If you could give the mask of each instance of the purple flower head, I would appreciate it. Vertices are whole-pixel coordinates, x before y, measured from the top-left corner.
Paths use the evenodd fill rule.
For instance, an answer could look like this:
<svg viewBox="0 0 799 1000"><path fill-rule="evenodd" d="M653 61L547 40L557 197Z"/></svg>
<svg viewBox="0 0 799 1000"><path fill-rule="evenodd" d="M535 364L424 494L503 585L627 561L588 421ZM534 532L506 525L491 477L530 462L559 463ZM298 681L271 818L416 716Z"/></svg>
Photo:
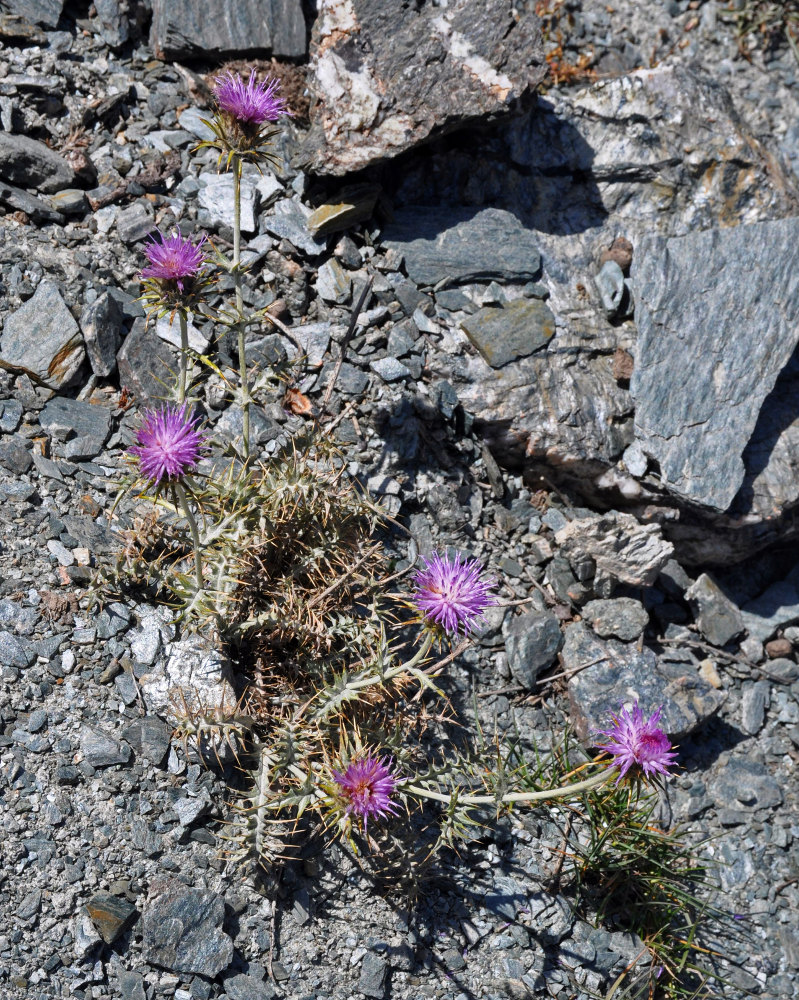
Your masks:
<svg viewBox="0 0 799 1000"><path fill-rule="evenodd" d="M198 244L193 244L190 239L183 237L176 228L171 236L166 236L158 230L159 241L155 238L143 247L150 265L141 271L142 278L152 278L175 283L180 292L184 292L184 283L186 279L194 278L199 272L205 262L205 256L201 248L207 237L203 236Z"/></svg>
<svg viewBox="0 0 799 1000"><path fill-rule="evenodd" d="M192 417L185 405L165 406L161 410L147 412L137 435L137 444L129 450L138 459L141 473L147 479L157 485L169 480L179 480L198 464L205 441L205 435L195 429L200 417Z"/></svg>
<svg viewBox="0 0 799 1000"><path fill-rule="evenodd" d="M620 767L616 785L633 767L646 776L668 773L668 768L674 764L677 756L665 732L657 726L663 707L653 712L647 720L636 701L630 713L623 705L618 715L613 715L613 724L608 730L600 730L597 734L608 738L608 743L596 743L595 747L611 755L612 760L608 762L608 767Z"/></svg>
<svg viewBox="0 0 799 1000"><path fill-rule="evenodd" d="M396 786L396 780L390 769L391 763L387 758L380 760L368 753L366 755L350 763L343 774L333 769L332 775L346 804L345 813L362 818L365 827L370 817L379 818L389 814L394 815L398 811L391 798Z"/></svg>
<svg viewBox="0 0 799 1000"><path fill-rule="evenodd" d="M496 603L491 591L494 582L483 577L481 564L475 559L462 560L459 553L452 560L448 554L433 553L430 558L424 558L424 566L415 576L416 591L412 597L413 604L429 623L436 625L449 634L456 635L460 632L467 636L483 620L485 610Z"/></svg>
<svg viewBox="0 0 799 1000"><path fill-rule="evenodd" d="M257 125L277 121L280 116L291 114L286 107L283 98L276 96L280 81L275 78L257 82L254 68L248 82L229 71L225 74L215 79L213 88L220 110L246 125Z"/></svg>

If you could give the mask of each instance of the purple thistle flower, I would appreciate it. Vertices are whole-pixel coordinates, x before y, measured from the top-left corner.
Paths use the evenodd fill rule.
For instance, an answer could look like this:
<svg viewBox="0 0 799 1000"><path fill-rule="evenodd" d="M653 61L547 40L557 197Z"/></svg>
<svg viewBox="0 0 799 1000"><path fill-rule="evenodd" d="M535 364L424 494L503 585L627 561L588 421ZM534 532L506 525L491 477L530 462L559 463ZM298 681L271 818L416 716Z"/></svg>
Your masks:
<svg viewBox="0 0 799 1000"><path fill-rule="evenodd" d="M361 817L365 828L370 817L379 818L389 814L394 815L398 811L391 798L396 786L396 780L390 769L391 762L385 757L382 761L368 753L363 757L350 763L343 774L333 769L332 775L346 804L344 812Z"/></svg>
<svg viewBox="0 0 799 1000"><path fill-rule="evenodd" d="M620 767L616 785L634 767L648 777L657 774L668 774L668 768L674 764L677 756L666 734L657 724L663 710L661 706L646 719L636 700L631 713L623 705L618 715L613 715L613 724L608 730L598 730L597 735L608 737L608 743L596 743L595 747L611 755L612 760L608 762L608 767Z"/></svg>
<svg viewBox="0 0 799 1000"><path fill-rule="evenodd" d="M424 558L424 566L415 576L416 591L412 597L414 605L428 622L437 625L447 633L455 635L462 631L464 635L469 634L485 618L484 611L496 602L490 590L494 582L483 577L481 564L475 559L462 560L458 553L453 561L447 554L433 553L430 558Z"/></svg>
<svg viewBox="0 0 799 1000"><path fill-rule="evenodd" d="M253 68L248 82L229 71L225 74L215 79L213 88L220 110L230 115L242 124L259 125L269 122L276 122L281 115L291 115L283 98L275 96L281 82L276 78L256 82L256 73Z"/></svg>
<svg viewBox="0 0 799 1000"><path fill-rule="evenodd" d="M204 235L198 244L193 244L190 239L183 237L176 228L171 236L166 236L158 230L159 242L155 238L143 247L150 265L141 270L141 277L174 282L182 294L184 290L184 281L197 275L205 262L205 256L201 248L206 239Z"/></svg>
<svg viewBox="0 0 799 1000"><path fill-rule="evenodd" d="M167 480L179 480L198 464L205 441L205 435L195 429L200 417L193 417L188 413L185 404L178 406L165 406L159 411L151 411L146 414L137 435L137 445L129 449L131 453L138 458L141 474L147 479L158 485Z"/></svg>

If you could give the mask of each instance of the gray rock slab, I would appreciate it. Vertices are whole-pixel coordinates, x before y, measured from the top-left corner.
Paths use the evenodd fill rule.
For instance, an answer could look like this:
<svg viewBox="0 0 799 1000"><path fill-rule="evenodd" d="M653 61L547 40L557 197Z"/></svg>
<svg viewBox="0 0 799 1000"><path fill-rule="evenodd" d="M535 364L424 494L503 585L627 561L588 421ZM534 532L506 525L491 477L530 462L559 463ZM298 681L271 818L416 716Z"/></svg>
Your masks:
<svg viewBox="0 0 799 1000"><path fill-rule="evenodd" d="M500 308L484 308L461 322L461 326L470 340L491 367L495 369L532 354L548 344L555 332L555 317L543 301L532 299L517 299Z"/></svg>
<svg viewBox="0 0 799 1000"><path fill-rule="evenodd" d="M107 407L88 403L62 396L57 396L47 402L39 415L39 423L43 430L52 438L59 441L64 441L71 437L88 438L96 442L95 455L99 452L109 435L111 423L111 413Z"/></svg>
<svg viewBox="0 0 799 1000"><path fill-rule="evenodd" d="M559 621L552 613L545 611L534 611L522 615L512 620L506 631L505 642L508 663L515 681L528 689L533 689L539 673L552 665L563 642Z"/></svg>
<svg viewBox="0 0 799 1000"><path fill-rule="evenodd" d="M742 691L741 728L746 734L754 736L758 733L764 724L766 707L768 707L770 698L770 684L766 679L755 682L745 682Z"/></svg>
<svg viewBox="0 0 799 1000"><path fill-rule="evenodd" d="M630 514L612 511L595 518L576 518L556 533L556 540L563 555L573 562L587 556L595 562L597 577L639 586L650 586L673 555L673 546L662 537L661 527L656 524L641 524Z"/></svg>
<svg viewBox="0 0 799 1000"><path fill-rule="evenodd" d="M92 767L99 768L126 763L130 760L131 754L130 747L108 734L97 729L85 727L82 734L80 746L83 757Z"/></svg>
<svg viewBox="0 0 799 1000"><path fill-rule="evenodd" d="M153 325L147 326L143 318L135 321L120 350L117 355L117 360L121 386L127 386L140 404L154 404L166 395L166 387L174 381L174 375L178 369L178 353L158 336Z"/></svg>
<svg viewBox="0 0 799 1000"><path fill-rule="evenodd" d="M146 961L174 972L196 974L212 978L227 968L233 958L233 941L222 929L225 913L224 899L215 893L187 887L181 882L163 879L151 882L149 896L143 910L142 927L143 934L142 949Z"/></svg>
<svg viewBox="0 0 799 1000"><path fill-rule="evenodd" d="M15 186L4 181L0 181L0 203L14 211L23 211L33 222L64 222L63 214L43 200Z"/></svg>
<svg viewBox="0 0 799 1000"><path fill-rule="evenodd" d="M495 133L512 165L504 201L534 233L543 258L549 305L558 318L558 336L550 348L495 371L481 356L470 357L459 376L458 394L499 461L515 464L546 462L552 476L578 488L583 495L614 506L620 488L631 503L644 492L633 476L616 469L619 460L634 439L634 404L626 381L614 377L614 356L619 348L633 358L636 331L632 322L610 324L591 280L600 252L622 233L633 243L635 260L641 240L653 233L665 237L798 215L796 179L763 147L737 112L724 88L693 67L663 64L655 68L600 81L584 89L550 90L530 113L501 124ZM407 180L403 193L407 201L438 207L444 197L455 200L464 189L493 198L492 167L477 144L475 150L433 154ZM775 535L774 524L709 524L693 522L673 526L692 562L741 558ZM799 484L799 475L786 476L786 489Z"/></svg>
<svg viewBox="0 0 799 1000"><path fill-rule="evenodd" d="M385 958L373 952L368 952L363 960L358 984L358 991L368 997L380 1000L385 996L387 975L390 969Z"/></svg>
<svg viewBox="0 0 799 1000"><path fill-rule="evenodd" d="M113 373L117 366L116 355L121 343L123 328L123 314L119 302L107 292L103 292L96 300L85 308L81 316L80 323L91 368L95 375L106 377Z"/></svg>
<svg viewBox="0 0 799 1000"><path fill-rule="evenodd" d="M234 227L234 217L233 177L231 173L221 174L202 173L198 179L201 185L198 195L198 202L208 213L213 224ZM255 215L258 196L257 185L247 177L241 177L241 229L246 234L253 234L257 228Z"/></svg>
<svg viewBox="0 0 799 1000"><path fill-rule="evenodd" d="M18 400L12 399L0 400L0 431L6 434L10 434L16 431L21 421L23 410L22 404Z"/></svg>
<svg viewBox="0 0 799 1000"><path fill-rule="evenodd" d="M750 636L764 643L775 635L778 629L799 622L799 566L783 580L772 585L761 595L745 604L742 609L743 624Z"/></svg>
<svg viewBox="0 0 799 1000"><path fill-rule="evenodd" d="M602 638L616 638L628 642L637 639L643 632L649 622L649 615L641 602L631 598L622 597L608 600L595 600L587 603L582 610L582 619L589 623L594 632Z"/></svg>
<svg viewBox="0 0 799 1000"><path fill-rule="evenodd" d="M723 646L741 633L745 629L740 610L723 592L716 582L709 575L702 573L693 585L685 591L685 598L690 601L696 612L696 622L702 635L713 645Z"/></svg>
<svg viewBox="0 0 799 1000"><path fill-rule="evenodd" d="M52 194L62 189L76 186L76 173L66 160L44 143L27 136L0 131L0 177L12 184L27 188L35 188L44 194Z"/></svg>
<svg viewBox="0 0 799 1000"><path fill-rule="evenodd" d="M506 282L532 280L540 273L541 263L537 234L523 225L515 215L503 209L432 208L425 206L409 206L397 211L392 223L384 230L383 243L403 255L409 277L418 285L435 285L445 279L452 284L493 279Z"/></svg>
<svg viewBox="0 0 799 1000"><path fill-rule="evenodd" d="M410 377L411 373L409 369L401 362L395 358L391 357L386 357L369 363L371 370L378 374L383 381L391 383Z"/></svg>
<svg viewBox="0 0 799 1000"><path fill-rule="evenodd" d="M8 13L23 18L32 23L41 25L47 28L55 28L58 24L64 4L64 0L5 0L3 7Z"/></svg>
<svg viewBox="0 0 799 1000"><path fill-rule="evenodd" d="M239 0L234 6L223 0L208 0L199 6L192 0L154 0L150 44L158 57L169 59L231 54L238 59L248 53L264 52L280 57L300 57L306 54L306 28L301 0L271 0L267 5L260 0Z"/></svg>
<svg viewBox="0 0 799 1000"><path fill-rule="evenodd" d="M31 369L56 389L66 387L77 373L85 358L85 346L78 325L63 299L57 285L47 278L40 282L33 297L6 318L0 344L0 352L5 361Z"/></svg>
<svg viewBox="0 0 799 1000"><path fill-rule="evenodd" d="M0 466L17 475L21 475L28 471L33 463L33 458L29 442L21 436L14 434L0 440Z"/></svg>
<svg viewBox="0 0 799 1000"><path fill-rule="evenodd" d="M539 21L530 11L516 9L510 0L494 0L489 17L483 0L452 0L445 7L428 4L387 5L379 0L353 0L323 5L312 32L309 83L312 94L312 127L304 149L313 172L341 175L400 153L437 134L450 131L476 119L510 112L519 97L531 91L545 76Z"/></svg>
<svg viewBox="0 0 799 1000"><path fill-rule="evenodd" d="M155 232L157 228L153 211L149 203L145 201L138 201L119 211L116 217L117 234L122 242L130 244L140 241Z"/></svg>
<svg viewBox="0 0 799 1000"><path fill-rule="evenodd" d="M158 767L162 767L166 759L172 738L172 730L163 720L154 715L146 715L141 719L137 719L124 729L121 737L134 748L137 754L150 760Z"/></svg>
<svg viewBox="0 0 799 1000"><path fill-rule="evenodd" d="M630 705L637 700L646 715L663 705L663 728L675 742L695 729L720 708L726 697L724 693L714 689L700 678L694 665L664 662L649 648L637 649L637 643L626 644L615 640L602 640L585 624L581 622L567 627L562 652L564 671L578 671L569 679L568 692L572 720L580 739L592 739L597 730L608 727L612 713L617 713L621 704Z"/></svg>
<svg viewBox="0 0 799 1000"><path fill-rule="evenodd" d="M9 631L4 630L0 632L0 665L26 668L35 658L36 654L30 643L23 639L17 637Z"/></svg>
<svg viewBox="0 0 799 1000"><path fill-rule="evenodd" d="M111 944L132 924L137 914L136 908L129 901L105 891L101 891L94 894L85 905L86 912L106 944Z"/></svg>
<svg viewBox="0 0 799 1000"><path fill-rule="evenodd" d="M271 214L262 216L262 227L272 235L286 239L308 257L317 256L325 251L327 243L326 237L315 237L310 233L307 224L311 211L297 199L283 199L275 204Z"/></svg>
<svg viewBox="0 0 799 1000"><path fill-rule="evenodd" d="M709 791L717 803L734 804L737 808L749 811L762 808L773 808L781 805L783 798L781 789L764 764L757 761L732 757L720 771L712 782Z"/></svg>
<svg viewBox="0 0 799 1000"><path fill-rule="evenodd" d="M278 992L269 980L259 980L250 975L240 973L224 980L224 988L229 1000L273 1000Z"/></svg>
<svg viewBox="0 0 799 1000"><path fill-rule="evenodd" d="M799 342L799 272L793 265L793 253L799 237L799 217L702 232L669 239L652 235L637 246L632 268L638 335L636 362L630 386L636 404L635 434L645 452L658 461L664 486L680 496L723 512L729 509L744 481L746 470L742 452L755 431L760 411ZM799 494L799 484L788 499L795 499Z"/></svg>

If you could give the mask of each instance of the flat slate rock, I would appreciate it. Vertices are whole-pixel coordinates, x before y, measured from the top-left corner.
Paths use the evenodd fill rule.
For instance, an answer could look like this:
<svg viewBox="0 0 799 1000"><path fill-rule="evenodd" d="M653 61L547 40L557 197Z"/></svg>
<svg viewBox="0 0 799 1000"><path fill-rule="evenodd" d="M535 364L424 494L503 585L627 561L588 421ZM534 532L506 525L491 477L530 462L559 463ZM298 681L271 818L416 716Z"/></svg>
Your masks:
<svg viewBox="0 0 799 1000"><path fill-rule="evenodd" d="M7 317L0 342L0 353L6 362L30 369L56 389L66 386L77 373L85 357L85 347L78 325L63 299L57 285L47 278L40 282L33 297Z"/></svg>
<svg viewBox="0 0 799 1000"><path fill-rule="evenodd" d="M763 405L799 343L799 272L795 266L795 248L799 239L799 218L790 218L666 239L655 236L643 239L636 248L632 270L638 337L636 362L630 386L636 404L635 433L644 451L659 463L661 483L678 496L724 512L730 508L747 474L742 453L753 434ZM779 507L799 498L799 482L793 482L788 496L773 497Z"/></svg>
<svg viewBox="0 0 799 1000"><path fill-rule="evenodd" d="M306 54L306 29L301 0L239 0L234 4L221 0L206 0L201 5L192 0L153 0L153 14L150 41L153 50L159 58L171 59L207 55L235 54L239 58L248 53L264 52L279 57L300 57Z"/></svg>
<svg viewBox="0 0 799 1000"><path fill-rule="evenodd" d="M639 650L638 644L601 639L583 622L567 626L562 653L563 668L566 672L577 671L569 680L568 693L572 719L579 739L592 739L596 731L609 725L612 713L618 713L621 704L630 705L637 700L646 715L663 705L662 727L674 741L679 740L695 729L719 709L727 695L713 688L698 676L695 664L665 662L646 646Z"/></svg>
<svg viewBox="0 0 799 1000"><path fill-rule="evenodd" d="M544 302L534 299L517 299L500 308L486 307L461 322L461 326L471 342L492 368L499 368L521 358L529 356L548 344L555 332L555 316Z"/></svg>
<svg viewBox="0 0 799 1000"><path fill-rule="evenodd" d="M212 978L228 967L233 957L233 941L222 929L225 915L224 899L215 893L191 888L176 880L164 879L151 882L149 898L143 910L142 928L143 932L142 949L146 961L174 972L196 974Z"/></svg>
<svg viewBox="0 0 799 1000"><path fill-rule="evenodd" d="M75 187L77 180L75 172L68 162L44 143L27 136L0 131L0 178L25 188L35 188L44 194L53 194L62 189Z"/></svg>
<svg viewBox="0 0 799 1000"><path fill-rule="evenodd" d="M48 28L55 28L58 24L64 4L64 0L4 0L3 7L5 13L22 18L29 22Z"/></svg>
<svg viewBox="0 0 799 1000"><path fill-rule="evenodd" d="M383 243L403 255L408 275L417 285L435 285L445 279L452 284L494 280L512 282L534 280L541 272L541 259L536 234L524 226L514 214L502 209L431 208L424 206L408 206L397 211L394 219L384 232Z"/></svg>
<svg viewBox="0 0 799 1000"><path fill-rule="evenodd" d="M312 172L341 175L396 155L437 134L448 132L469 122L509 112L518 98L536 88L546 74L538 18L508 0L493 0L489 17L484 0L451 0L445 7L427 3L387 4L382 0L352 0L321 5L313 28L309 80L312 95L311 128L304 150Z"/></svg>
<svg viewBox="0 0 799 1000"><path fill-rule="evenodd" d="M133 922L137 913L135 906L126 900L105 891L101 891L93 895L85 905L86 911L94 925L106 944L112 944Z"/></svg>

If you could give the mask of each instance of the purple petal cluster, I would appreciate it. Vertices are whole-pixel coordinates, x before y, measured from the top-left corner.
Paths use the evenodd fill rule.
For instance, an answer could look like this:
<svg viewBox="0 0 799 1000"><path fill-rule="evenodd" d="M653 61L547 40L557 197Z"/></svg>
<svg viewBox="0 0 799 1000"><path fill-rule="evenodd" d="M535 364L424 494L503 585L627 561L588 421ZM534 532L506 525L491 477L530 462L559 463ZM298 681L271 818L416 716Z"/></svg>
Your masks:
<svg viewBox="0 0 799 1000"><path fill-rule="evenodd" d="M458 553L453 560L448 554L433 553L430 558L424 558L424 566L415 576L416 590L411 600L427 622L436 625L452 636L461 633L467 635L483 621L485 610L496 603L491 591L494 582L484 577L480 563L475 559L463 559Z"/></svg>
<svg viewBox="0 0 799 1000"><path fill-rule="evenodd" d="M612 756L607 767L619 767L619 773L616 784L633 768L647 777L668 773L668 768L674 764L677 756L665 732L658 727L662 706L646 718L636 701L631 712L622 706L618 715L613 715L613 724L609 729L598 731L597 735L607 737L607 742L594 745Z"/></svg>
<svg viewBox="0 0 799 1000"><path fill-rule="evenodd" d="M333 770L332 775L339 789L339 793L345 802L345 813L361 818L365 827L370 817L377 818L396 814L397 810L392 798L396 785L396 780L391 771L391 761L386 758L380 760L368 753L366 755L350 763L343 773Z"/></svg>
<svg viewBox="0 0 799 1000"><path fill-rule="evenodd" d="M157 238L143 247L150 265L141 270L141 277L174 282L182 293L185 281L196 276L204 264L206 259L201 248L206 239L204 235L197 245L184 238L177 229L169 237L159 231L160 243Z"/></svg>
<svg viewBox="0 0 799 1000"><path fill-rule="evenodd" d="M175 406L167 405L160 410L147 412L137 435L137 444L129 450L138 460L142 476L159 486L164 481L179 480L197 465L202 453L206 436L195 428L200 418L191 416L185 405Z"/></svg>
<svg viewBox="0 0 799 1000"><path fill-rule="evenodd" d="M257 82L254 68L247 82L241 77L229 72L215 79L213 88L220 110L230 115L242 124L257 125L277 121L279 117L290 114L283 99L277 95L279 80L275 78Z"/></svg>

